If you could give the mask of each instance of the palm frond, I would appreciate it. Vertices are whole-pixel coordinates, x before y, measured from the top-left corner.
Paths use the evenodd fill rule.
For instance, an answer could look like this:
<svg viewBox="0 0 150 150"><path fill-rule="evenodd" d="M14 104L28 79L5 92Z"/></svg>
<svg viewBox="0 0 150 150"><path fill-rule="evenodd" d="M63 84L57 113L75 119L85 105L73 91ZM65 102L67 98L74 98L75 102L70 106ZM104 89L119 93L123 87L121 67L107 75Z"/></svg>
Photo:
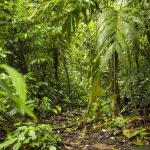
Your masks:
<svg viewBox="0 0 150 150"><path fill-rule="evenodd" d="M115 32L114 27L116 30L116 22L113 22L106 27L104 28L106 29L101 32L97 34L97 49L101 49L104 45L105 42L107 42L107 40L111 38L115 33L116 31Z"/></svg>
<svg viewBox="0 0 150 150"><path fill-rule="evenodd" d="M135 22L141 25L142 25L142 22L140 18L136 14L135 16L133 15L137 13L137 10L129 7L125 7L121 9L118 12L112 8L106 9L103 12L100 16L97 22L97 42L96 47L102 54L105 49L105 54L101 61L101 65L99 66L103 66L106 65L108 61L111 57L110 58L110 54L112 55L114 51L113 49L113 52L111 48L113 44L113 46L115 50L116 51L120 54L119 57L123 58L128 56L124 54L126 54L128 49L129 49L128 44L128 42L132 43L133 45L137 45L138 43L138 33L134 25ZM127 61L124 59L123 62Z"/></svg>
<svg viewBox="0 0 150 150"><path fill-rule="evenodd" d="M107 64L110 59L115 51L115 47L113 47L117 44L114 42L109 48L106 52L104 56L103 57L103 58L101 62L100 68L102 71L105 65L106 64Z"/></svg>
<svg viewBox="0 0 150 150"><path fill-rule="evenodd" d="M103 23L109 19L110 19L114 16L116 15L116 11L115 10L111 8L106 8L108 9L103 10L103 12L99 17L97 23L97 27L99 28L102 24L103 26Z"/></svg>

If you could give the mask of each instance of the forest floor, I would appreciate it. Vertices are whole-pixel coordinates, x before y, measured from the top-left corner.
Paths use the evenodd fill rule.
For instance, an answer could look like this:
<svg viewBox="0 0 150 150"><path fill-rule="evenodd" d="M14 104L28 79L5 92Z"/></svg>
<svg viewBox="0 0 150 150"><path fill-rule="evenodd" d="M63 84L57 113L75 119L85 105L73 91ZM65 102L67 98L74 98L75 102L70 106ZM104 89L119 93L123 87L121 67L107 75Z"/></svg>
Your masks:
<svg viewBox="0 0 150 150"><path fill-rule="evenodd" d="M116 120L109 119L90 120L92 119L85 117L85 112L73 111L74 112L62 113L62 114L44 118L40 120L40 123L52 124L54 134L57 134L61 136L62 141L60 142L61 150L150 150L150 119L142 117L135 117L137 118L131 120L127 125L123 127L119 127L115 126L115 122ZM4 137L3 132L4 131L0 130L0 139ZM127 136L123 135L125 130L126 130L126 132ZM138 145L145 145L143 146L136 146Z"/></svg>
<svg viewBox="0 0 150 150"><path fill-rule="evenodd" d="M136 119L128 124L125 128L129 128L134 131L135 135L131 136L131 138L128 138L123 135L123 128L117 128L112 126L111 121L98 120L92 121L87 121L88 119L80 112L71 112L73 113L68 112L70 113L65 113L60 116L56 116L51 118L51 120L53 123L54 128L54 132L55 132L61 135L62 143L62 150L150 150L150 119L146 120L145 118L140 119ZM148 133L148 136L142 136L137 133L140 128L141 130L141 126L145 132L142 133ZM137 148L137 145L146 145L144 146L138 146Z"/></svg>

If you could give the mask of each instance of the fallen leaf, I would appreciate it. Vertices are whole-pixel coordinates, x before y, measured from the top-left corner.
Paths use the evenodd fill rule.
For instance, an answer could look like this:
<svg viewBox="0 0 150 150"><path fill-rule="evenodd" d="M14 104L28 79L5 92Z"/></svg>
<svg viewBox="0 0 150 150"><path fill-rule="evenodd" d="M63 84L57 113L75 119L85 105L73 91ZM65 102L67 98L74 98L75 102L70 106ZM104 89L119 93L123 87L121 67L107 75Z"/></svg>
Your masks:
<svg viewBox="0 0 150 150"><path fill-rule="evenodd" d="M114 146L112 145L110 145L98 143L96 145L95 143L92 147L97 149L100 150L110 150L114 148Z"/></svg>

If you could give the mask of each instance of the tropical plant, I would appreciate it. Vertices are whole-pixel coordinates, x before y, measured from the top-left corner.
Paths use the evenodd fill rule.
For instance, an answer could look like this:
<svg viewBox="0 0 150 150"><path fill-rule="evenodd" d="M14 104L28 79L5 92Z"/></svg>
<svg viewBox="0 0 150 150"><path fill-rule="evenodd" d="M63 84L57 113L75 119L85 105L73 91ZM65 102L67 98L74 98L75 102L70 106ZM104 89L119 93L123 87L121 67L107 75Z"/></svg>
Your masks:
<svg viewBox="0 0 150 150"><path fill-rule="evenodd" d="M35 149L39 148L42 150L47 149L52 150L56 150L56 147L58 147L58 143L60 143L60 137L57 135L53 135L52 132L52 128L51 126L47 124L42 124L36 125L33 123L29 122L27 123L17 123L14 127L17 129L10 133L9 133L5 141L6 142L1 143L0 145L0 149L5 149L11 147L15 150L22 149L29 149L33 148Z"/></svg>
<svg viewBox="0 0 150 150"><path fill-rule="evenodd" d="M90 103L94 102L98 97L98 101L103 93L100 84L102 71L106 70L105 65L109 63L110 77L110 88L112 93L111 104L112 111L117 115L122 108L119 85L118 82L118 73L120 72L119 63L120 61L122 64L122 70L126 71L127 80L129 80L128 84L129 92L129 97L132 101L134 92L133 89L132 69L136 67L137 73L139 68L139 60L140 46L139 35L144 27L144 20L149 18L142 18L140 14L138 4L136 8L135 4L128 2L123 3L123 0L121 4L115 2L107 5L102 10L97 21L97 45L96 43L97 50L97 54L93 62L92 91L92 95Z"/></svg>
<svg viewBox="0 0 150 150"><path fill-rule="evenodd" d="M6 65L1 65L1 68L5 69L7 73L8 73L11 80L12 84L14 87L15 89L15 93L12 89L7 83L8 82L6 82L2 80L0 82L1 91L3 92L3 95L7 96L12 100L15 102L17 109L17 111L23 114L25 113L32 117L35 121L37 121L36 117L27 104L27 100L26 102L27 96L26 97L27 92L26 85L25 80L24 80L22 75L13 68Z"/></svg>

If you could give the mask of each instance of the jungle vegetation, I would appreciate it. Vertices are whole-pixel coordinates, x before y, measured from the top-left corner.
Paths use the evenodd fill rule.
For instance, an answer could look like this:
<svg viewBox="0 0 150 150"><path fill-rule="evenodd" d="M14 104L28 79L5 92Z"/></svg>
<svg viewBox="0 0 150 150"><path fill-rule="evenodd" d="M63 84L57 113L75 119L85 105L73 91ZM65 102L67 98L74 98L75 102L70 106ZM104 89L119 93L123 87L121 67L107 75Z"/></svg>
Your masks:
<svg viewBox="0 0 150 150"><path fill-rule="evenodd" d="M37 149L48 150L63 149L64 143L60 133L55 131L66 127L53 122L59 116L65 116L66 119L70 115L74 114L77 119L76 127L87 126L87 124L93 124L101 122L104 124L105 128L110 127L120 128L124 131L122 134L128 138L136 137L136 144L142 145L146 143L144 137L149 135L150 127L150 29L150 4L148 0L4 0L0 2L0 135L0 149L11 149L15 150L22 149ZM134 133L131 132L130 128L135 128ZM130 127L125 126L131 122ZM138 121L138 128L135 127ZM145 124L149 127L146 130Z"/></svg>

